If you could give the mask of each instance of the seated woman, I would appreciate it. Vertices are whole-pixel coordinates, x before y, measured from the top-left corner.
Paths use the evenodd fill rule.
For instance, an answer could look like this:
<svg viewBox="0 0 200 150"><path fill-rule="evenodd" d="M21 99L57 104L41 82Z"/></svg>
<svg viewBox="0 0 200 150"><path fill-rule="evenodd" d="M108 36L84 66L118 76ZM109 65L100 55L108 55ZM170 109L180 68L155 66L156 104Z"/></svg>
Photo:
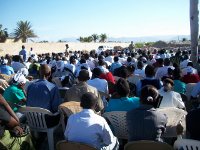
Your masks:
<svg viewBox="0 0 200 150"><path fill-rule="evenodd" d="M129 141L144 140L149 140L162 141L161 136L163 132L164 132L166 128L167 118L163 113L158 112L156 108L159 100L159 95L158 91L155 87L151 85L146 85L148 86L143 87L141 91L140 101L141 105L137 108L127 112L127 121L128 133Z"/></svg>
<svg viewBox="0 0 200 150"><path fill-rule="evenodd" d="M135 108L138 108L140 104L139 99L138 97L128 97L130 92L129 84L128 83L125 79L121 78L117 81L117 82L115 86L116 92L115 96L109 100L108 105L106 109L106 112L115 111L128 111Z"/></svg>
<svg viewBox="0 0 200 150"><path fill-rule="evenodd" d="M177 69L174 69L173 74L174 84L174 88L172 89L176 92L180 93L185 94L186 90L186 84L185 83L181 81L181 70L179 68L175 68Z"/></svg>
<svg viewBox="0 0 200 150"><path fill-rule="evenodd" d="M5 90L3 94L3 96L9 103L9 105L10 103L12 108L16 113L18 110L17 105L24 105L26 101L26 97L25 86L26 80L25 76L21 73L18 73L14 75L12 84L7 88Z"/></svg>
<svg viewBox="0 0 200 150"><path fill-rule="evenodd" d="M22 149L30 149L28 150L35 149L31 140L31 136L29 134L25 135L23 129L20 127L18 118L13 111L9 105L4 98L0 95L0 140L4 147L8 149L17 149L15 150ZM13 134L10 134L11 133Z"/></svg>

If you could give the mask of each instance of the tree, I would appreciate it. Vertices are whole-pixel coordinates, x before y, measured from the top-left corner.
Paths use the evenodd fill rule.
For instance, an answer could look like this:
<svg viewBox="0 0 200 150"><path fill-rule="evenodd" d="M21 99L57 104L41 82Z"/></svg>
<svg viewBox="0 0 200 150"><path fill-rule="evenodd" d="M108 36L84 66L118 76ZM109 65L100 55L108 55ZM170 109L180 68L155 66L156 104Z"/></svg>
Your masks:
<svg viewBox="0 0 200 150"><path fill-rule="evenodd" d="M93 37L92 36L88 36L87 38L87 42L92 42L93 41Z"/></svg>
<svg viewBox="0 0 200 150"><path fill-rule="evenodd" d="M182 38L182 42L188 41L187 40L187 38Z"/></svg>
<svg viewBox="0 0 200 150"><path fill-rule="evenodd" d="M168 46L169 45L165 42L160 40L161 41L157 41L151 46L158 48L164 48Z"/></svg>
<svg viewBox="0 0 200 150"><path fill-rule="evenodd" d="M4 30L2 24L0 24L0 42L4 42L8 36L7 28L4 28Z"/></svg>
<svg viewBox="0 0 200 150"><path fill-rule="evenodd" d="M138 48L143 48L144 47L144 43L138 42L139 43L135 43L135 47Z"/></svg>
<svg viewBox="0 0 200 150"><path fill-rule="evenodd" d="M17 27L18 28L14 29L14 33L13 34L15 39L19 39L21 38L23 43L24 43L26 42L28 38L37 37L37 36L32 29L31 23L27 21L20 21L18 22L17 23Z"/></svg>
<svg viewBox="0 0 200 150"><path fill-rule="evenodd" d="M199 69L198 64L198 39L199 29L199 25L198 20L199 22L198 15L199 14L198 7L198 0L190 0L190 25L191 41L191 60L194 64L195 68L196 66L198 70Z"/></svg>
<svg viewBox="0 0 200 150"><path fill-rule="evenodd" d="M100 37L100 42L105 42L107 38L107 36L104 32L104 34L101 34Z"/></svg>
<svg viewBox="0 0 200 150"><path fill-rule="evenodd" d="M96 34L92 34L91 36L92 36L94 42L96 43L96 42L99 38L100 37Z"/></svg>

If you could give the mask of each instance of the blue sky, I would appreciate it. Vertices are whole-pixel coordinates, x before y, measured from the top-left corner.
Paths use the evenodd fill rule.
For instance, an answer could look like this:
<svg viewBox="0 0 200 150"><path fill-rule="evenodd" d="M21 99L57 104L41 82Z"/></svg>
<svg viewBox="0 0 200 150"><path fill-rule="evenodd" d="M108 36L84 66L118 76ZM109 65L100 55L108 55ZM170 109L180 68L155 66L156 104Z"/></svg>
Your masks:
<svg viewBox="0 0 200 150"><path fill-rule="evenodd" d="M58 40L63 38L72 37L88 36L94 33L100 34L105 32L110 37L133 37L144 36L167 35L190 35L189 16L189 0L0 0L0 11L1 9L0 22L4 28L8 28L8 32L11 33L16 27L16 23L21 20L25 21L26 20L30 21L36 34L39 36L39 40Z"/></svg>

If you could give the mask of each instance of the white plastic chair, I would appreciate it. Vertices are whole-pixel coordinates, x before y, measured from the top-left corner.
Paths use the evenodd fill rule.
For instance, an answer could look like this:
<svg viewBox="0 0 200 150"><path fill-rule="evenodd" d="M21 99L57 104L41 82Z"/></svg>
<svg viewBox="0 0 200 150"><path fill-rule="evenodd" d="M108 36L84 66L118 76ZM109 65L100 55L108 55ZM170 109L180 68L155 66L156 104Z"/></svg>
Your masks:
<svg viewBox="0 0 200 150"><path fill-rule="evenodd" d="M185 139L179 138L175 141L174 145L174 149L177 150L199 150L200 148L200 141L189 139Z"/></svg>
<svg viewBox="0 0 200 150"><path fill-rule="evenodd" d="M127 112L125 111L113 111L111 112L107 112L103 114L103 117L110 122L112 127L113 127L115 136L120 139L128 139L128 132L127 125L126 116Z"/></svg>
<svg viewBox="0 0 200 150"><path fill-rule="evenodd" d="M168 107L166 108L158 108L157 110L162 113L165 114L166 114L167 118L168 118L167 123L166 131L163 136L164 137L175 137L177 136L176 131L176 127L179 122L181 122L183 126L184 130L184 135L186 132L186 128L185 117L187 113L187 112L181 109L180 109L173 107Z"/></svg>
<svg viewBox="0 0 200 150"><path fill-rule="evenodd" d="M59 113L53 114L49 111L49 110L37 107L22 107L21 109L20 107L20 112L24 113L27 119L28 125L30 128L30 130L38 132L47 132L48 141L49 149L50 150L54 150L54 138L53 134L56 128L57 129L59 127L60 123L59 122L56 126L49 128L47 126L45 118L45 115L54 116L58 114Z"/></svg>

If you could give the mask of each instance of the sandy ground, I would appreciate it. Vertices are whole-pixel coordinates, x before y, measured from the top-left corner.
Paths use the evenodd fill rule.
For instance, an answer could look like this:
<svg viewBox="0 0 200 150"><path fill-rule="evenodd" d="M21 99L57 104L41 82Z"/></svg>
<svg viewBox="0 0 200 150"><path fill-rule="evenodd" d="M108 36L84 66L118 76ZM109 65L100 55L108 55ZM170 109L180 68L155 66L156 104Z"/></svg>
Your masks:
<svg viewBox="0 0 200 150"><path fill-rule="evenodd" d="M66 43L0 43L0 56L4 56L6 54L15 55L19 54L20 49L21 51L21 47L23 44L26 48L27 52L29 52L31 47L32 47L34 52L37 54L45 53L50 52L50 53L53 52L57 53L58 52L64 52L65 50L65 45ZM76 50L85 50L89 51L95 49L95 50L99 47L97 46L103 45L113 47L115 46L128 47L128 45L131 43L83 43L73 42L69 42L67 43L69 46L69 50L75 51Z"/></svg>

